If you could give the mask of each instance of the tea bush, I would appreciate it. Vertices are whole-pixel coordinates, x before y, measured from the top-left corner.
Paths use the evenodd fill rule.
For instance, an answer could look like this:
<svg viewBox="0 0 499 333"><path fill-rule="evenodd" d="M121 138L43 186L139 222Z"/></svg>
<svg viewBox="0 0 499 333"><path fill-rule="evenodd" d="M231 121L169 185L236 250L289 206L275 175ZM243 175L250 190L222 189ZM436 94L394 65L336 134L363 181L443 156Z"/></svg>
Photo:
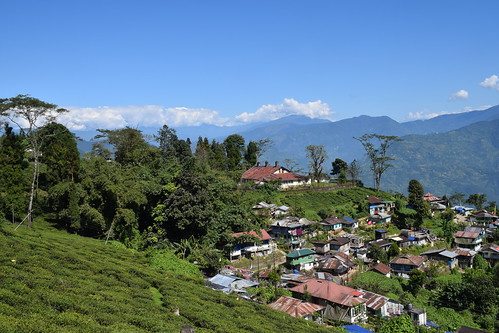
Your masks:
<svg viewBox="0 0 499 333"><path fill-rule="evenodd" d="M192 325L196 332L343 332L342 329L324 327L274 310L261 305L218 292L205 287L195 266L166 253L146 254L111 245L104 245L103 241L72 235L52 228L38 221L35 228L29 229L23 226L15 232L10 224L0 227L0 332L179 332L182 325ZM179 316L173 312L178 309Z"/></svg>

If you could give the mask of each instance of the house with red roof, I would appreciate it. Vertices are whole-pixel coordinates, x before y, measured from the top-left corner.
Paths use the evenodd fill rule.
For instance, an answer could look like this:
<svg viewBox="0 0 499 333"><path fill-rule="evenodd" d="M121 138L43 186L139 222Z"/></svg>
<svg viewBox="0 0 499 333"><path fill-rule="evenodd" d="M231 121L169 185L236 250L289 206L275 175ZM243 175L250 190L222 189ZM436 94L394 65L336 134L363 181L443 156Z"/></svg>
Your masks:
<svg viewBox="0 0 499 333"><path fill-rule="evenodd" d="M276 244L272 240L272 238L265 229L261 229L258 231L253 231L234 233L230 235L236 239L236 243L233 249L230 253L230 260L236 260L242 257L250 257L268 255L272 253L276 248Z"/></svg>
<svg viewBox="0 0 499 333"><path fill-rule="evenodd" d="M308 320L314 320L315 313L322 314L327 307L316 304L308 302L304 302L298 299L286 296L281 296L278 300L274 302L266 305L274 309L285 312L294 317L301 318Z"/></svg>
<svg viewBox="0 0 499 333"><path fill-rule="evenodd" d="M281 182L280 188L284 189L295 186L310 184L311 182L309 178L305 176L294 173L287 169L279 165L277 160L274 165L270 166L267 161L262 167L259 162L242 174L241 181L243 183L252 183L262 185L271 181L276 180Z"/></svg>
<svg viewBox="0 0 499 333"><path fill-rule="evenodd" d="M442 199L436 196L431 193L427 193L425 194L424 194L422 199L430 203L436 202L440 202L439 203L443 201Z"/></svg>
<svg viewBox="0 0 499 333"><path fill-rule="evenodd" d="M325 306L324 318L337 321L342 321L352 323L363 322L367 319L366 300L362 297L364 293L354 289L334 283L330 281L317 279L310 279L310 280L290 289L295 298L300 298L309 297L312 303Z"/></svg>
<svg viewBox="0 0 499 333"><path fill-rule="evenodd" d="M390 274L392 270L391 267L388 266L382 263L377 263L377 264L370 268L369 271L372 271L383 275L387 277L390 277Z"/></svg>

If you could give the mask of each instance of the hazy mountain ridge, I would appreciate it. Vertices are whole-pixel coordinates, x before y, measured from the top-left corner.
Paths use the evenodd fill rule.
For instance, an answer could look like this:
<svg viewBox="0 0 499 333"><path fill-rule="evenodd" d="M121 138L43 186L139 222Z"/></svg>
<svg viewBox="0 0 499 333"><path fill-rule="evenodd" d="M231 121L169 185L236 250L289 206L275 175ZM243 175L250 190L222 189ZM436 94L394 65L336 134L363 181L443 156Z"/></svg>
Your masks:
<svg viewBox="0 0 499 333"><path fill-rule="evenodd" d="M262 160L285 162L285 158L297 162L303 170L307 170L306 145L324 145L329 156L326 167L329 171L332 161L338 157L350 163L354 158L365 163L364 148L355 138L367 133L399 136L405 140L393 147L394 167L387 173L382 182L383 189L405 193L408 181L412 179L419 179L427 190L439 195L448 194L458 191L466 193L485 193L491 198L499 198L499 189L495 191L494 186L499 188L499 174L494 171L499 169L499 161L497 157L499 144L494 139L494 132L499 134L499 105L486 110L444 115L429 119L400 123L386 116L360 116L333 122L328 120L310 118L303 116L290 116L264 123L255 123L234 127L224 127L209 125L176 128L179 137L184 138L190 137L194 145L199 136L222 141L230 134L241 134L247 141L268 138L273 142L271 148L262 156ZM372 182L370 172L366 165L363 172L363 180L369 187ZM157 129L143 128L144 134L155 134ZM80 148L88 149L89 145L82 141ZM450 151L457 152L450 155Z"/></svg>
<svg viewBox="0 0 499 333"><path fill-rule="evenodd" d="M394 159L393 168L388 170L383 181L382 188L404 193L407 191L407 184L412 179L418 179L426 190L437 195L452 194L456 192L471 193L485 193L490 200L497 200L499 196L499 118L498 120L478 122L459 129L443 133L423 135L411 135L402 137L403 141L394 145L392 150Z"/></svg>

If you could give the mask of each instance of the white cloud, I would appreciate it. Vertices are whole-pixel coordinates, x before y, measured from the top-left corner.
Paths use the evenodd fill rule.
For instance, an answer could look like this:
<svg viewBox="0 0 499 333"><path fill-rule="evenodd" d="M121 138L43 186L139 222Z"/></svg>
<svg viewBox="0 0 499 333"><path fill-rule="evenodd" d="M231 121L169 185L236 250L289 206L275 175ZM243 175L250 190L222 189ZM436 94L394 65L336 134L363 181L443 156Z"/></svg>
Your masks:
<svg viewBox="0 0 499 333"><path fill-rule="evenodd" d="M462 89L452 94L449 98L451 100L458 100L467 99L469 98L469 94L468 91Z"/></svg>
<svg viewBox="0 0 499 333"><path fill-rule="evenodd" d="M80 130L100 128L110 129L121 128L126 126L137 127L159 127L165 124L172 126L196 126L204 123L218 125L224 125L228 123L228 119L220 117L217 111L200 108L191 108L181 107L167 108L155 105L147 105L145 106L104 106L93 108L65 107L70 111L59 118L59 121L70 129L76 130Z"/></svg>
<svg viewBox="0 0 499 333"><path fill-rule="evenodd" d="M479 111L487 109L491 107L491 105L485 105L487 106L473 107L467 106L460 110L456 111L443 111L430 113L429 114L427 110L413 113L414 112L409 112L407 119L408 121L415 120L424 120L433 118L439 116L449 114L456 114L468 112L473 111Z"/></svg>
<svg viewBox="0 0 499 333"><path fill-rule="evenodd" d="M499 91L499 78L497 75L493 75L491 76L480 83L481 86L487 88L495 89L495 90Z"/></svg>
<svg viewBox="0 0 499 333"><path fill-rule="evenodd" d="M290 115L303 115L312 118L320 118L327 119L331 117L334 112L332 112L328 104L321 102L323 101L318 100L314 102L300 103L292 98L285 98L282 104L273 105L271 104L261 106L255 113L243 113L235 117L236 119L245 123L251 122L275 120Z"/></svg>
<svg viewBox="0 0 499 333"><path fill-rule="evenodd" d="M156 105L134 106L104 106L84 108L80 107L64 107L70 111L60 116L58 121L72 130L84 130L101 128L106 129L122 128L126 126L135 127L160 127L164 124L174 127L185 126L198 126L202 124L209 124L223 126L228 126L243 122L264 121L277 119L289 115L303 115L313 118L329 118L333 113L328 105L320 101L305 103L300 103L293 99L284 99L283 104L275 105L263 105L254 113L243 113L232 119L221 117L218 111L202 108L172 107L168 108Z"/></svg>

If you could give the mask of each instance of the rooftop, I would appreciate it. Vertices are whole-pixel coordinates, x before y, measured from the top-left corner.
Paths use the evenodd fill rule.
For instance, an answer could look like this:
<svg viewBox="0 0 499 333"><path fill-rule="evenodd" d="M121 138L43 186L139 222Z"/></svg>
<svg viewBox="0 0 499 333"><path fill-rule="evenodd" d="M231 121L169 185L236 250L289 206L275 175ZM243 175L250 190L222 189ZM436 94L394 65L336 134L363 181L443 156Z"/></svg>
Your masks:
<svg viewBox="0 0 499 333"><path fill-rule="evenodd" d="M251 235L256 237L261 240L268 240L273 238L268 234L266 230L262 229L261 228L258 234L256 231L241 232L237 233L233 233L232 236L237 238L238 237L244 235Z"/></svg>
<svg viewBox="0 0 499 333"><path fill-rule="evenodd" d="M294 317L302 317L324 309L326 308L323 306L308 302L304 302L298 299L286 296L281 296L278 300L274 302L266 305L274 309L285 312Z"/></svg>
<svg viewBox="0 0 499 333"><path fill-rule="evenodd" d="M330 302L350 307L354 306L358 304L365 303L365 300L360 297L363 293L354 289L334 283L329 281L316 279L312 279L289 290L291 291L303 294L306 291L314 297L326 300Z"/></svg>

